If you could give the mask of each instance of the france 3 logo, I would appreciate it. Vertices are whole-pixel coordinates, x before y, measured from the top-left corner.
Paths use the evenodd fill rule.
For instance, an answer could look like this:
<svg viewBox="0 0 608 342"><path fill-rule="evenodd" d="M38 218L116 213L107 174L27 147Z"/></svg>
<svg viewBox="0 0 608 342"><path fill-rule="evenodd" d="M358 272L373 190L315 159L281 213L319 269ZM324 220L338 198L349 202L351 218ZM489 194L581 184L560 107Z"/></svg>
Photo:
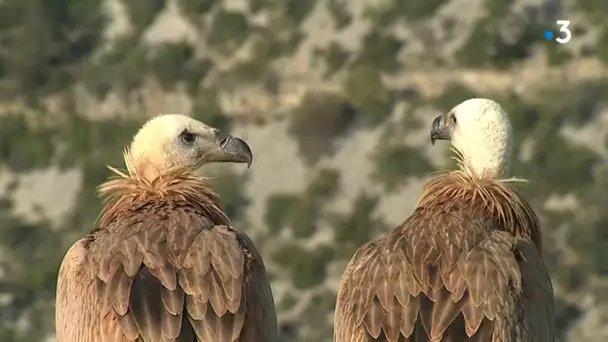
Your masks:
<svg viewBox="0 0 608 342"><path fill-rule="evenodd" d="M554 31L548 30L544 32L544 36L546 40L554 40L560 44L566 44L571 40L572 34L569 27L571 22L568 20L557 20L556 23L558 27L558 34L555 34Z"/></svg>

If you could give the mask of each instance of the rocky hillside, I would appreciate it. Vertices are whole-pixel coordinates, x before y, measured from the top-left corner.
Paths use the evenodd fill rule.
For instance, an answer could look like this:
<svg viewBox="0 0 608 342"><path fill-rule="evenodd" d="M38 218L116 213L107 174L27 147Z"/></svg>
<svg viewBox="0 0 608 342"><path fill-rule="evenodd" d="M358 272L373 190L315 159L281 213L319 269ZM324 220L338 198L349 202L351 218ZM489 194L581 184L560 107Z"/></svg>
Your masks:
<svg viewBox="0 0 608 342"><path fill-rule="evenodd" d="M514 125L518 155L515 174L530 180L521 188L542 216L546 258L554 280L559 341L594 342L608 339L608 172L605 161L608 156L608 69L608 7L599 0L306 0L55 0L2 0L0 8L0 342L53 341L53 302L57 269L65 249L90 229L101 207L94 188L109 175L106 164L121 166L121 151L144 118L167 112L183 112L248 139L256 158L250 171L239 167L207 169L229 215L252 236L265 257L279 313L284 341L331 341L333 309L339 277L352 253L363 243L390 230L410 213L423 183L435 170L450 167L446 145L431 147L427 138L431 119L469 96L485 96L500 101L509 111ZM545 29L557 30L556 19L571 20L572 40L564 46L542 38Z"/></svg>

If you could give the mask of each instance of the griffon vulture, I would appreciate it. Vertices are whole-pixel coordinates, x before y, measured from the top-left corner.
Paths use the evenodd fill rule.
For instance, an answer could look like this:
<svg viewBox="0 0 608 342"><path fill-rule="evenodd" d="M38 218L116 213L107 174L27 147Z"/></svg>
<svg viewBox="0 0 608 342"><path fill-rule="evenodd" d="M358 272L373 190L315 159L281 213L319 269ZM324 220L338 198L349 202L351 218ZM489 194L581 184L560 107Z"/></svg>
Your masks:
<svg viewBox="0 0 608 342"><path fill-rule="evenodd" d="M498 103L487 99L469 99L433 121L431 131L432 144L438 139L449 140L456 153L460 168L432 179L424 186L421 198L412 214L392 232L359 248L348 264L341 281L337 301L334 338L336 342L386 341L395 342L449 341L454 342L474 341L481 342L554 342L554 310L552 285L541 255L541 239L538 217L525 199L506 184L512 155L512 131L507 115Z"/></svg>
<svg viewBox="0 0 608 342"><path fill-rule="evenodd" d="M221 135L218 131L184 115L171 114L154 117L141 128L124 154L128 173L112 169L118 176L101 185L100 192L106 199L106 204L94 230L71 246L61 264L58 277L56 304L56 329L58 342L152 342L169 341L192 342L277 341L277 323L273 299L262 259L251 240L242 232L231 226L230 222L218 206L218 197L196 172L204 163L217 162L251 163L252 155L248 145L241 139L227 135Z"/></svg>

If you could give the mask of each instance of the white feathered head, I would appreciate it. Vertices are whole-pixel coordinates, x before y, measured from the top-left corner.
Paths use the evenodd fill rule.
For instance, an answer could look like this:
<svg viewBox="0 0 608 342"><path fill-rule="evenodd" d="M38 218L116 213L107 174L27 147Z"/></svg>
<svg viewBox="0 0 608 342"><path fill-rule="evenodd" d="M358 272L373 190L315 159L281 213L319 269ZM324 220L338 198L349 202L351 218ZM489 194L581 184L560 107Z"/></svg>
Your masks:
<svg viewBox="0 0 608 342"><path fill-rule="evenodd" d="M253 158L251 150L245 141L227 134L222 134L216 129L208 126L203 123L185 115L177 114L163 114L155 117L146 122L136 134L129 148L130 157L145 174L147 178L151 178L169 169L179 167L187 167L193 170L200 168L204 164L212 162L222 162L245 163L250 166Z"/></svg>
<svg viewBox="0 0 608 342"><path fill-rule="evenodd" d="M434 119L431 129L431 141L434 145L435 140L449 140L454 148L460 155L469 172L473 172L475 177L482 178L500 178L507 177L510 170L512 147L512 128L508 116L501 106L493 100L481 98L472 98L461 103L445 114Z"/></svg>

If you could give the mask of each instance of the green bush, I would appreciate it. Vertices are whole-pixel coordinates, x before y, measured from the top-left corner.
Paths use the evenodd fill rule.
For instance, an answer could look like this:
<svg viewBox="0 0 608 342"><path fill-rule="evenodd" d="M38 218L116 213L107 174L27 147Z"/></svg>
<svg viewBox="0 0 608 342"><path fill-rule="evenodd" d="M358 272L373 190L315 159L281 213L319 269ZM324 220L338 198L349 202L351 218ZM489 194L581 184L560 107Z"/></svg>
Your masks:
<svg viewBox="0 0 608 342"><path fill-rule="evenodd" d="M371 19L378 27L388 27L399 21L409 22L423 20L432 17L436 10L444 4L447 3L447 0L430 0L426 1L393 1L379 7L373 8L368 8L364 14L365 17Z"/></svg>
<svg viewBox="0 0 608 342"><path fill-rule="evenodd" d="M195 94L199 84L213 65L211 61L207 59L203 60L196 59L193 47L189 44L185 42L177 43L166 43L157 47L149 63L151 70L165 90L173 90L176 84L179 82L185 81L191 94Z"/></svg>
<svg viewBox="0 0 608 342"><path fill-rule="evenodd" d="M604 27L598 38L598 43L596 47L595 46L595 51L594 55L606 66L608 66L608 42L608 31L608 27Z"/></svg>
<svg viewBox="0 0 608 342"><path fill-rule="evenodd" d="M316 0L301 1L299 0L285 0L283 3L283 10L286 16L291 20L295 27L299 27L305 18L309 15L311 11L315 6Z"/></svg>
<svg viewBox="0 0 608 342"><path fill-rule="evenodd" d="M337 193L339 189L340 173L338 170L332 169L321 169L316 176L308 186L306 190L306 194L316 201L325 201L330 199L334 197Z"/></svg>
<svg viewBox="0 0 608 342"><path fill-rule="evenodd" d="M305 250L300 243L290 243L286 242L271 254L272 260L289 272L290 278L296 288L301 289L307 289L319 284L325 280L326 276L326 267L333 257L333 252L328 248L323 247L313 250Z"/></svg>
<svg viewBox="0 0 608 342"><path fill-rule="evenodd" d="M308 185L303 194L299 196L294 194L280 193L273 194L268 197L266 201L266 210L264 216L265 222L272 233L276 233L285 227L291 229L295 237L300 238L306 238L312 236L317 230L319 219L324 215L323 205L335 195L339 188L339 172L332 169L322 169Z"/></svg>
<svg viewBox="0 0 608 342"><path fill-rule="evenodd" d="M337 72L343 67L347 60L350 54L349 51L345 50L339 43L335 42L331 42L327 48L314 50L315 57L323 59L327 68L327 70L323 77L327 78L332 76Z"/></svg>
<svg viewBox="0 0 608 342"><path fill-rule="evenodd" d="M344 98L336 94L322 93L309 93L303 99L300 105L289 118L288 130L293 136L298 144L300 155L310 164L314 164L323 156L329 156L335 151L334 140L345 135L351 128L357 117L357 113Z"/></svg>
<svg viewBox="0 0 608 342"><path fill-rule="evenodd" d="M543 47L547 55L547 61L550 66L554 67L562 65L567 62L571 60L574 56L568 51L564 49L553 41L544 42Z"/></svg>
<svg viewBox="0 0 608 342"><path fill-rule="evenodd" d="M257 14L261 11L270 7L273 2L273 0L250 0L248 3L250 12L255 15L256 14Z"/></svg>
<svg viewBox="0 0 608 342"><path fill-rule="evenodd" d="M228 53L233 51L241 45L249 35L251 28L246 16L242 13L236 11L218 10L214 16L211 25L211 30L207 38L208 43L224 52Z"/></svg>
<svg viewBox="0 0 608 342"><path fill-rule="evenodd" d="M219 175L209 180L212 187L220 196L220 206L223 211L233 222L241 220L245 218L245 210L250 203L250 199L246 197L243 190L245 179L233 172L224 171Z"/></svg>
<svg viewBox="0 0 608 342"><path fill-rule="evenodd" d="M178 0L178 3L182 11L187 15L193 15L200 16L209 12L216 6L222 2L219 0Z"/></svg>
<svg viewBox="0 0 608 342"><path fill-rule="evenodd" d="M378 232L386 231L388 227L386 223L380 218L375 216L374 213L379 202L378 198L372 196L362 191L355 199L352 205L351 210L348 214L335 214L330 218L335 234L335 240L339 247L338 249L341 257L350 258L359 247L370 240Z"/></svg>
<svg viewBox="0 0 608 342"><path fill-rule="evenodd" d="M125 169L122 153L124 149L129 143L141 124L139 120L110 120L98 122L91 122L75 115L63 125L57 137L64 147L58 155L59 161L63 166L80 166L83 172L82 186L77 197L78 209L71 212L66 225L79 231L79 235L90 230L102 207L102 203L97 194L96 187L107 180L111 174L106 165L112 166L121 169Z"/></svg>
<svg viewBox="0 0 608 342"><path fill-rule="evenodd" d="M576 2L576 6L581 9L587 18L592 22L597 25L601 25L605 24L605 19L608 14L608 10L605 5L605 2L598 0L581 0ZM598 41L606 43L606 40L600 40Z"/></svg>
<svg viewBox="0 0 608 342"><path fill-rule="evenodd" d="M375 170L373 176L375 180L381 183L384 187L385 191L389 192L397 191L402 184L406 181L408 177L425 176L434 170L429 161L419 152L412 148L405 145L389 144L382 144L374 156L375 166Z"/></svg>
<svg viewBox="0 0 608 342"><path fill-rule="evenodd" d="M292 211L298 204L300 200L298 196L293 194L277 193L268 196L265 207L264 221L272 234L278 233L282 228L290 223L290 215Z"/></svg>
<svg viewBox="0 0 608 342"><path fill-rule="evenodd" d="M372 29L363 39L363 45L354 63L357 65L373 68L381 72L387 72L391 73L397 71L401 64L395 57L404 45L404 42L396 38L392 34L376 29Z"/></svg>
<svg viewBox="0 0 608 342"><path fill-rule="evenodd" d="M0 62L4 77L12 86L4 88L3 96L10 99L14 96L25 96L30 104L37 103L42 96L58 92L73 84L78 70L89 58L99 43L104 28L105 20L101 7L102 0L63 0L52 2L41 0L22 1L18 0L5 0L0 5L0 31L3 35L3 55Z"/></svg>
<svg viewBox="0 0 608 342"><path fill-rule="evenodd" d="M296 238L307 238L312 236L317 230L318 220L322 213L317 203L311 197L280 193L269 196L265 213L265 221L271 231L275 233L284 228L290 229Z"/></svg>
<svg viewBox="0 0 608 342"><path fill-rule="evenodd" d="M122 2L126 8L133 26L137 32L142 32L153 22L156 17L166 6L166 0L137 1L129 0L123 0Z"/></svg>
<svg viewBox="0 0 608 342"><path fill-rule="evenodd" d="M307 238L312 236L317 230L318 219L321 215L321 211L317 203L310 197L279 193L269 196L265 213L265 221L271 231L275 233L284 228L290 229L296 238Z"/></svg>
<svg viewBox="0 0 608 342"><path fill-rule="evenodd" d="M276 306L278 311L286 311L292 309L298 302L298 300L293 294L289 293L285 293L277 304Z"/></svg>
<svg viewBox="0 0 608 342"><path fill-rule="evenodd" d="M199 89L199 95L195 100L192 111L192 117L210 126L218 129L224 132L230 132L232 128L232 118L225 114L218 101L218 93L216 89L211 88Z"/></svg>
<svg viewBox="0 0 608 342"><path fill-rule="evenodd" d="M556 296L555 301L555 318L556 336L555 334L556 341L567 341L567 334L569 330L581 317L583 313L579 307L573 304L568 303L563 300L558 296Z"/></svg>
<svg viewBox="0 0 608 342"><path fill-rule="evenodd" d="M454 82L450 82L445 88L441 94L430 101L432 104L443 112L447 112L460 103L465 100L471 98L479 97L475 92L464 85L460 83Z"/></svg>
<svg viewBox="0 0 608 342"><path fill-rule="evenodd" d="M53 132L44 128L40 128L33 130L27 122L25 115L21 114L18 115L12 114L0 116L0 162L10 167L13 171L20 172L36 168L43 168L49 165L54 153L53 138Z"/></svg>
<svg viewBox="0 0 608 342"><path fill-rule="evenodd" d="M602 217L599 221L594 224L590 240L590 244L581 246L576 250L587 251L593 251L592 258L595 270L599 276L604 276L608 275L608 232L606 228L608 223L608 218ZM574 231L572 235L575 235Z"/></svg>
<svg viewBox="0 0 608 342"><path fill-rule="evenodd" d="M82 75L82 80L89 91L92 91L99 99L103 99L111 89L127 94L140 86L148 70L147 49L138 42L136 36L126 36L117 39L113 42L113 46L110 51L105 52L97 59L85 66Z"/></svg>
<svg viewBox="0 0 608 342"><path fill-rule="evenodd" d="M393 99L390 93L384 87L381 80L381 76L378 69L372 67L362 66L355 66L348 74L342 86L345 95L349 102L360 112L359 120L365 127L374 127L382 123L391 116L393 107Z"/></svg>
<svg viewBox="0 0 608 342"><path fill-rule="evenodd" d="M543 31L543 26L539 24L532 18L516 17L511 19L516 21L520 29L515 32L507 38L501 32L501 22L505 17L488 17L479 21L473 30L468 39L455 54L456 60L461 67L506 69L517 63L523 61L533 53L533 47L543 40L539 32Z"/></svg>
<svg viewBox="0 0 608 342"><path fill-rule="evenodd" d="M608 91L608 81L604 79L597 81L591 81L583 82L571 87L565 91L562 98L559 93L558 95L563 105L559 107L560 114L564 116L567 122L580 127L588 123L592 120L596 119L603 106L608 103L605 99L605 95ZM550 98L549 96L544 98Z"/></svg>
<svg viewBox="0 0 608 342"><path fill-rule="evenodd" d="M339 31L345 28L351 24L353 19L352 15L348 9L344 7L340 0L329 0L327 3L327 8L330 14L332 15L334 23L334 27Z"/></svg>
<svg viewBox="0 0 608 342"><path fill-rule="evenodd" d="M329 289L325 289L322 291L315 291L303 312L298 317L300 322L307 327L315 327L304 336L300 336L299 342L311 342L326 341L328 336L332 336L334 330L333 327L333 322L328 321L328 313L332 313L335 311L336 297L335 291Z"/></svg>
<svg viewBox="0 0 608 342"><path fill-rule="evenodd" d="M314 233L316 233L318 229L318 225L319 217L321 217L322 213L319 207L311 197L301 197L295 206L292 207L289 213L290 215L289 219L290 219L289 226L291 229L295 238L299 239L312 237Z"/></svg>

